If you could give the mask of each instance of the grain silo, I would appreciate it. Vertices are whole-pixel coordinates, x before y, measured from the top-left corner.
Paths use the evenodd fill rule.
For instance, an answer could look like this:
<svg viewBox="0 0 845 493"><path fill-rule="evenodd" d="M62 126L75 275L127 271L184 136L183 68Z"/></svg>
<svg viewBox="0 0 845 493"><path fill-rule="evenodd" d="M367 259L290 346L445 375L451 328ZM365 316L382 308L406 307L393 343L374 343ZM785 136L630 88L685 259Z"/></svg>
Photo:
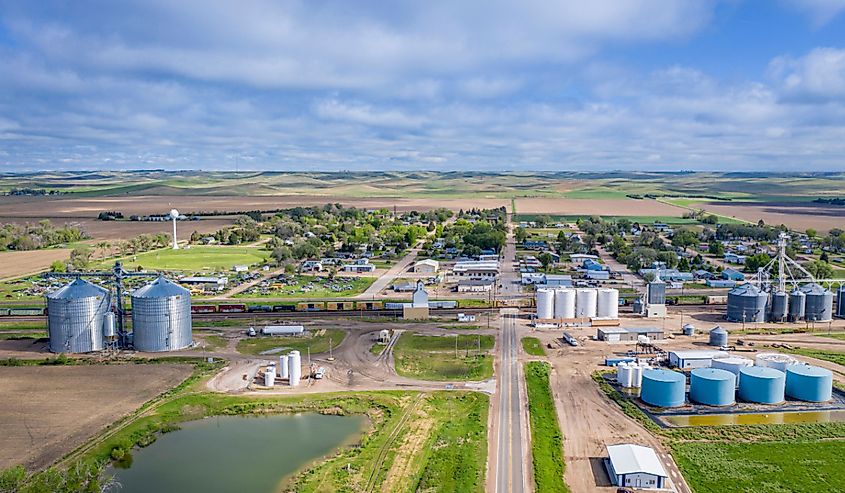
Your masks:
<svg viewBox="0 0 845 493"><path fill-rule="evenodd" d="M768 295L763 291L752 284L747 283L738 286L728 292L727 309L727 320L735 322L765 322Z"/></svg>
<svg viewBox="0 0 845 493"><path fill-rule="evenodd" d="M711 406L727 406L735 403L736 375L730 371L714 368L697 368L691 371L690 382L690 400L703 404Z"/></svg>
<svg viewBox="0 0 845 493"><path fill-rule="evenodd" d="M580 318L592 318L597 316L597 289L582 288L584 289L576 289L576 316Z"/></svg>
<svg viewBox="0 0 845 493"><path fill-rule="evenodd" d="M788 313L789 295L785 292L781 291L777 291L772 294L770 316L770 321L775 322L782 322L786 321Z"/></svg>
<svg viewBox="0 0 845 493"><path fill-rule="evenodd" d="M537 319L550 319L554 318L554 292L552 289L538 288L536 294L536 299Z"/></svg>
<svg viewBox="0 0 845 493"><path fill-rule="evenodd" d="M576 293L574 289L565 288L555 289L554 300L554 318L559 319L570 319L575 318Z"/></svg>
<svg viewBox="0 0 845 493"><path fill-rule="evenodd" d="M805 315L806 297L799 289L795 289L790 294L789 300L788 319L791 322L803 320Z"/></svg>
<svg viewBox="0 0 845 493"><path fill-rule="evenodd" d="M773 368L754 366L740 369L739 396L740 399L749 402L767 404L777 404L784 401L785 389L785 374L782 372Z"/></svg>
<svg viewBox="0 0 845 493"><path fill-rule="evenodd" d="M659 407L675 407L682 406L685 401L685 396L686 380L685 375L681 373L663 369L647 369L643 371L642 382L641 399L648 404Z"/></svg>
<svg viewBox="0 0 845 493"><path fill-rule="evenodd" d="M717 326L710 330L709 335L709 340L708 344L712 346L722 347L728 345L728 333L723 327Z"/></svg>
<svg viewBox="0 0 845 493"><path fill-rule="evenodd" d="M648 283L647 292L647 301L649 304L656 305L665 304L666 298L666 284L660 278Z"/></svg>
<svg viewBox="0 0 845 493"><path fill-rule="evenodd" d="M156 352L177 350L190 346L192 342L191 297L188 290L160 276L152 282L134 291L131 296L134 347L137 351Z"/></svg>
<svg viewBox="0 0 845 493"><path fill-rule="evenodd" d="M687 323L682 327L682 331L685 336L694 336L695 334L695 328L693 324Z"/></svg>
<svg viewBox="0 0 845 493"><path fill-rule="evenodd" d="M845 318L845 285L841 285L837 293L837 305L836 316L840 318Z"/></svg>
<svg viewBox="0 0 845 493"><path fill-rule="evenodd" d="M49 346L50 351L56 353L80 353L103 350L104 346L104 335L105 321L110 308L110 292L83 279L77 279L65 286L47 295Z"/></svg>
<svg viewBox="0 0 845 493"><path fill-rule="evenodd" d="M599 318L618 319L619 291L611 288L598 289L597 296L597 311L596 316Z"/></svg>
<svg viewBox="0 0 845 493"><path fill-rule="evenodd" d="M831 400L832 396L832 372L824 368L800 364L795 364L786 368L786 383L785 392L787 396L803 401L814 402L825 402Z"/></svg>
<svg viewBox="0 0 845 493"><path fill-rule="evenodd" d="M808 321L824 322L832 320L833 310L833 296L832 292L815 283L811 283L800 287L801 291L805 296L805 307L804 318Z"/></svg>

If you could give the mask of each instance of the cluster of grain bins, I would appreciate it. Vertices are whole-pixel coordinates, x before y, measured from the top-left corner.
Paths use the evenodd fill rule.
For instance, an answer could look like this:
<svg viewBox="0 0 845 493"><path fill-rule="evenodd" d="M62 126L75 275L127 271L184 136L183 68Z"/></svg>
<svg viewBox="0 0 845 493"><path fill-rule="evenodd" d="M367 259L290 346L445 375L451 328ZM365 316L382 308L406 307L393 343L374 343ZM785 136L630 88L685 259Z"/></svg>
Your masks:
<svg viewBox="0 0 845 493"><path fill-rule="evenodd" d="M546 320L551 319L593 318L608 319L618 319L619 294L618 290L610 288L581 288L577 289L569 288L539 288L536 293L537 318Z"/></svg>
<svg viewBox="0 0 845 493"><path fill-rule="evenodd" d="M110 291L83 279L76 279L70 283L47 295L49 347L52 352L82 353L103 350L108 342L116 340L117 332ZM163 277L159 277L148 284L134 291L131 296L132 310L132 339L134 348L140 351L155 352L179 350L192 345L191 295L189 291Z"/></svg>
<svg viewBox="0 0 845 493"><path fill-rule="evenodd" d="M749 283L737 286L729 292L727 299L727 319L734 322L760 323L768 321L776 322L804 320L814 322L823 322L833 320L833 292L815 283L805 284L789 293L782 291L771 292Z"/></svg>

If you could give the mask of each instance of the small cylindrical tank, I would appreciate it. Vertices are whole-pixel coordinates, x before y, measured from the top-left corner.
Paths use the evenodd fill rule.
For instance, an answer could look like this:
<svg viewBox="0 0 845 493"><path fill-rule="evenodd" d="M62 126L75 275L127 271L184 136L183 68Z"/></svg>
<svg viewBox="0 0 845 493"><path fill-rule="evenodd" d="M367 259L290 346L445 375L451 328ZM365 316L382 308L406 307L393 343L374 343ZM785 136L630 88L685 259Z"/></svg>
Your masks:
<svg viewBox="0 0 845 493"><path fill-rule="evenodd" d="M279 358L279 363L278 367L279 371L279 377L283 379L289 379L289 355L281 355Z"/></svg>
<svg viewBox="0 0 845 493"><path fill-rule="evenodd" d="M739 398L748 402L767 404L777 404L784 401L785 389L785 374L778 370L772 368L756 366L742 368L740 371Z"/></svg>
<svg viewBox="0 0 845 493"><path fill-rule="evenodd" d="M640 388L642 385L642 381L643 373L644 369L642 365L636 364L631 368L632 372L632 376L631 387L636 388Z"/></svg>
<svg viewBox="0 0 845 493"><path fill-rule="evenodd" d="M595 289L584 288L576 290L576 317L583 318L592 318L597 316L597 290Z"/></svg>
<svg viewBox="0 0 845 493"><path fill-rule="evenodd" d="M832 372L824 368L814 366L799 364L791 365L786 368L786 395L792 398L804 401L813 402L825 402L831 400L832 396Z"/></svg>
<svg viewBox="0 0 845 493"><path fill-rule="evenodd" d="M686 336L694 336L695 334L695 329L694 325L687 323L689 324L685 324L682 328L683 334Z"/></svg>
<svg viewBox="0 0 845 493"><path fill-rule="evenodd" d="M777 291L772 294L771 303L771 321L776 322L782 322L786 320L788 315L789 295L785 292L781 291Z"/></svg>
<svg viewBox="0 0 845 493"><path fill-rule="evenodd" d="M299 351L294 350L289 353L289 382L290 386L298 386L300 381L301 375L301 359Z"/></svg>
<svg viewBox="0 0 845 493"><path fill-rule="evenodd" d="M726 406L734 404L735 400L736 375L728 371L715 368L697 368L691 371L690 382L690 400L703 404L713 406Z"/></svg>
<svg viewBox="0 0 845 493"><path fill-rule="evenodd" d="M728 333L723 327L717 326L710 330L709 335L709 345L719 347L728 345Z"/></svg>
<svg viewBox="0 0 845 493"><path fill-rule="evenodd" d="M105 313L103 320L103 336L108 340L114 340L117 336L117 331L116 324L115 313L111 311Z"/></svg>
<svg viewBox="0 0 845 493"><path fill-rule="evenodd" d="M554 291L550 289L541 288L536 291L536 299L537 319L550 319L554 318Z"/></svg>
<svg viewBox="0 0 845 493"><path fill-rule="evenodd" d="M686 377L681 373L663 369L648 369L643 371L641 397L642 400L648 404L659 407L674 407L683 406L685 399Z"/></svg>
<svg viewBox="0 0 845 493"><path fill-rule="evenodd" d="M728 292L727 315L727 320L735 322L747 322L751 323L760 322L765 322L766 308L768 301L768 294L750 283L746 283L738 286Z"/></svg>
<svg viewBox="0 0 845 493"><path fill-rule="evenodd" d="M806 295L797 288L790 293L788 315L788 320L792 322L803 320L805 315L806 299Z"/></svg>
<svg viewBox="0 0 845 493"><path fill-rule="evenodd" d="M276 369L275 366L268 366L265 371L264 376L264 386L269 387L273 387L275 382L276 373L275 372Z"/></svg>
<svg viewBox="0 0 845 493"><path fill-rule="evenodd" d="M563 319L570 319L575 318L576 294L575 289L565 288L555 289L554 308L554 318Z"/></svg>

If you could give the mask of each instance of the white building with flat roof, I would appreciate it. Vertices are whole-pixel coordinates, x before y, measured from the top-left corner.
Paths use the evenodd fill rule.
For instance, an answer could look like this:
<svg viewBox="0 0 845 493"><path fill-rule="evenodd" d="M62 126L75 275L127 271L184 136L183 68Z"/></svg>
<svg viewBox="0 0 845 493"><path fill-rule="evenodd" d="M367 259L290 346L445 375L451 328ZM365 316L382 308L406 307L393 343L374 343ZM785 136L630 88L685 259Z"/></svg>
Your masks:
<svg viewBox="0 0 845 493"><path fill-rule="evenodd" d="M477 279L487 279L496 278L499 273L499 261L459 261L452 267L452 275L460 278Z"/></svg>
<svg viewBox="0 0 845 493"><path fill-rule="evenodd" d="M710 367L713 359L717 357L726 357L730 354L724 351L712 350L678 350L676 351L669 351L668 356L669 366L684 369L689 369Z"/></svg>
<svg viewBox="0 0 845 493"><path fill-rule="evenodd" d="M608 457L605 461L605 466L612 484L617 486L638 489L664 489L667 485L668 475L654 450L648 447L631 444L619 444L607 446Z"/></svg>

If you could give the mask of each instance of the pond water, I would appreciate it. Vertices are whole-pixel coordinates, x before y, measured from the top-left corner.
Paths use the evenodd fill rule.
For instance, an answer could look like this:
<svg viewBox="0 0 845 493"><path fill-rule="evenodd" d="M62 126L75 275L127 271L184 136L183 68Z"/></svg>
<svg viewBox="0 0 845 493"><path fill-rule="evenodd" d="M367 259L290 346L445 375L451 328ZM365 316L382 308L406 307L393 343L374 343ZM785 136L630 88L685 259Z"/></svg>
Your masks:
<svg viewBox="0 0 845 493"><path fill-rule="evenodd" d="M754 413L720 414L659 416L667 425L680 427L693 426L749 425L760 424L791 424L837 422L845 422L845 410L825 410L822 411Z"/></svg>
<svg viewBox="0 0 845 493"><path fill-rule="evenodd" d="M106 473L115 477L123 488L112 490L124 493L172 492L193 493L237 492L275 493L283 479L315 460L325 456L340 446L350 443L360 435L365 422L364 416L329 416L317 414L253 416L220 416L181 424L181 430L161 435L155 443L143 449L134 450L131 466L127 469L111 468Z"/></svg>

